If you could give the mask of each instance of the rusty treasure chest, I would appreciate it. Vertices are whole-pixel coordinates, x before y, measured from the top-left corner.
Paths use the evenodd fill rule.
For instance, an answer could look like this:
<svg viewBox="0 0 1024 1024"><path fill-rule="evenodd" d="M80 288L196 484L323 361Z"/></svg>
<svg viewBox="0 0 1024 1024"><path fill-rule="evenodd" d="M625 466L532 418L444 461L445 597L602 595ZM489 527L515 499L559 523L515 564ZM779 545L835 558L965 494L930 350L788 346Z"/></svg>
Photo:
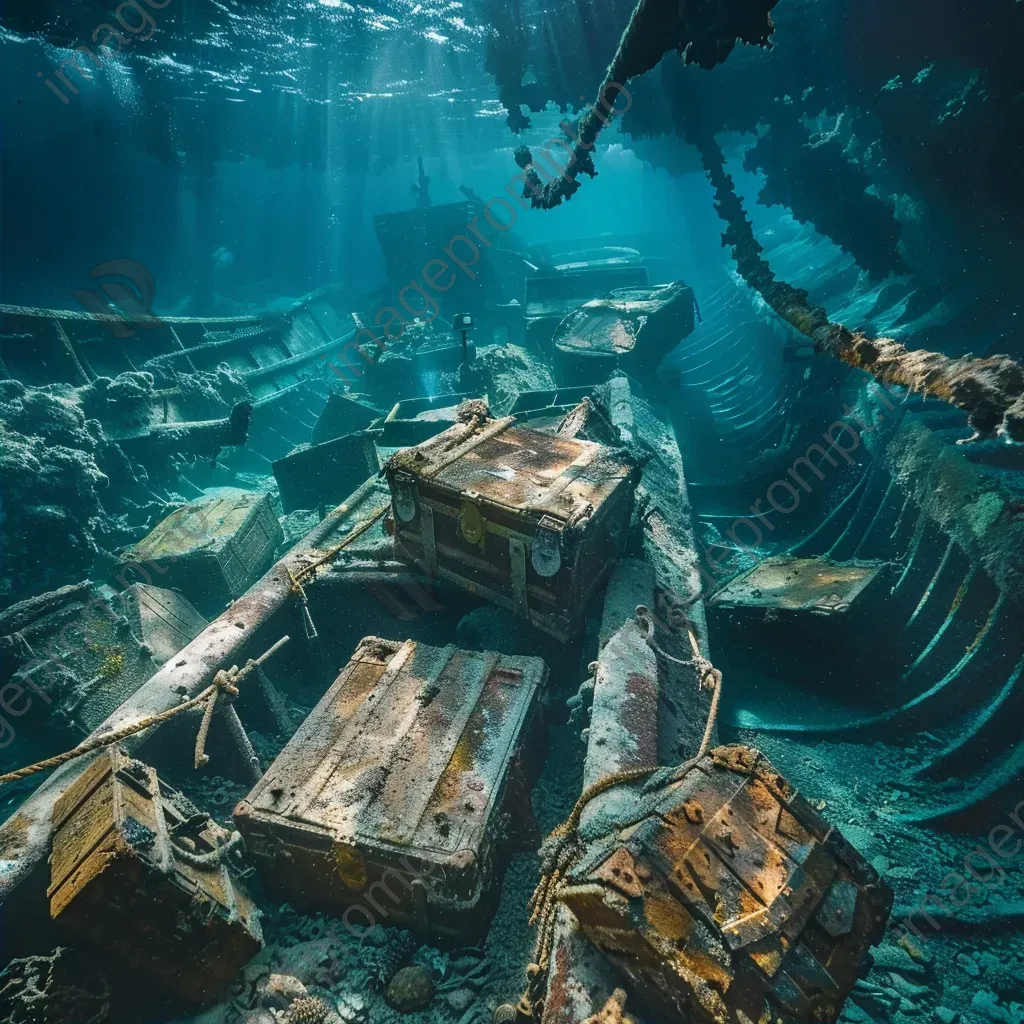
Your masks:
<svg viewBox="0 0 1024 1024"><path fill-rule="evenodd" d="M716 748L681 780L653 793L647 803L626 802L615 826L594 842L574 870L562 897L590 940L601 949L661 1021L682 1020L720 1024L835 1021L851 988L870 964L867 949L881 939L894 896L875 871L756 750L737 746Z"/></svg>
<svg viewBox="0 0 1024 1024"><path fill-rule="evenodd" d="M624 550L641 466L628 452L588 441L516 427L512 418L494 420L475 417L454 426L421 445L396 453L386 467L392 498L396 558L418 565L428 576L444 578L523 617L563 641L578 633L588 600L597 591Z"/></svg>
<svg viewBox="0 0 1024 1024"><path fill-rule="evenodd" d="M465 937L486 930L510 838L530 832L529 783L535 766L537 693L546 684L547 668L542 660L369 638L362 640L351 660L249 796L236 807L235 820L269 893L301 910L334 912L360 932L379 923L415 928L421 934Z"/></svg>
<svg viewBox="0 0 1024 1024"><path fill-rule="evenodd" d="M202 1006L221 998L239 969L263 947L258 911L238 883L229 862L231 835L158 779L155 770L114 748L107 748L57 802L53 814L54 829L49 896L51 917L112 955L120 966L150 977L179 996Z"/></svg>

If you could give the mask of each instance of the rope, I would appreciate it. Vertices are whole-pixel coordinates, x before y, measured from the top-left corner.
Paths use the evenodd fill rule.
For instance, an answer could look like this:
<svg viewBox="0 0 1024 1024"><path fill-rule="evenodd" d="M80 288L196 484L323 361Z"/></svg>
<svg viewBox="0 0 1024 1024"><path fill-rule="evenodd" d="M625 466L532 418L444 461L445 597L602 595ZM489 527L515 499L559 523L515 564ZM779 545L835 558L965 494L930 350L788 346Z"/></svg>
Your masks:
<svg viewBox="0 0 1024 1024"><path fill-rule="evenodd" d="M91 737L71 750L17 770L0 776L0 786L10 782L19 781L32 775L55 768L100 749L116 744L126 738L169 720L208 701L200 731L204 743L209 726L207 718L212 716L213 706L222 690L228 690L282 647L289 639L286 635L258 658L250 661L240 670L235 665L228 671L221 670L215 675L213 683L196 696L166 711L146 717L136 722L104 735ZM197 737L197 756L203 752Z"/></svg>
<svg viewBox="0 0 1024 1024"><path fill-rule="evenodd" d="M654 640L655 630L654 622L650 612L645 606L639 605L635 611L637 622L645 630L647 643L657 655L677 665L694 668L698 675L698 686L702 689L714 689L705 730L697 753L688 761L675 770L672 775L673 779L682 778L709 750L719 708L723 681L723 673L701 654L698 640L691 624L687 621L687 631L692 652L691 659L680 659L665 652Z"/></svg>
<svg viewBox="0 0 1024 1024"><path fill-rule="evenodd" d="M307 640L317 639L319 635L309 609L308 597L303 586L303 580L314 577L317 570L334 559L341 551L358 538L383 517L390 507L390 501L375 510L371 515L340 542L319 558L294 573L290 568L286 568L291 585L291 593L300 599L304 632Z"/></svg>
<svg viewBox="0 0 1024 1024"><path fill-rule="evenodd" d="M205 868L221 864L228 856L242 842L242 835L235 830L224 844L209 852L202 854L198 854L183 848L175 843L173 852L175 857L195 867Z"/></svg>
<svg viewBox="0 0 1024 1024"><path fill-rule="evenodd" d="M294 575L288 568L289 578L292 584L292 593L301 597L306 604L306 597L301 581L313 576L318 569L334 560L341 551L358 538L383 517L390 507L390 501L375 510L368 519L363 522L339 543L319 558L305 566Z"/></svg>
<svg viewBox="0 0 1024 1024"><path fill-rule="evenodd" d="M304 588L288 567L287 572L292 585L291 593L299 597L301 601L301 610L303 622L304 633L307 640L317 639L319 635L311 616L308 605L308 598Z"/></svg>
<svg viewBox="0 0 1024 1024"><path fill-rule="evenodd" d="M530 915L529 926L538 928L532 961L527 968L528 982L516 1009L527 1017L533 1017L539 1004L535 997L548 972L558 905L565 887L563 881L584 853L584 847L578 835L579 824L586 807L597 797L622 784L648 779L645 790L655 783L661 785L682 779L705 757L710 746L719 708L723 678L721 671L701 654L696 634L688 621L687 626L693 657L685 660L667 654L654 642L654 621L648 609L641 605L635 609L636 622L644 632L644 638L656 654L675 664L696 669L699 689L714 689L702 739L696 753L666 777L662 768L641 768L612 773L588 787L576 803L568 819L548 836L541 851L541 878L527 905Z"/></svg>

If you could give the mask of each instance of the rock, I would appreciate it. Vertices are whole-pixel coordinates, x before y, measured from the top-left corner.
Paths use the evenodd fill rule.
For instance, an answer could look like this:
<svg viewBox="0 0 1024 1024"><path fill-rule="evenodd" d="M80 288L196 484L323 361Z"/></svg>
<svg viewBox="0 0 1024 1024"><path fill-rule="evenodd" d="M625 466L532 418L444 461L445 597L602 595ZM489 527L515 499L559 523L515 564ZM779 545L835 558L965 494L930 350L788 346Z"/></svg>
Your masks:
<svg viewBox="0 0 1024 1024"><path fill-rule="evenodd" d="M981 975L981 968L969 954L961 953L957 955L956 960L960 967L970 976L976 978Z"/></svg>
<svg viewBox="0 0 1024 1024"><path fill-rule="evenodd" d="M844 1007L842 1013L840 1020L840 1024L874 1024L876 1018L868 1013L853 1001L849 1000Z"/></svg>
<svg viewBox="0 0 1024 1024"><path fill-rule="evenodd" d="M277 1024L277 1019L270 1010L261 1008L251 1012L243 1018L243 1024Z"/></svg>
<svg viewBox="0 0 1024 1024"><path fill-rule="evenodd" d="M378 924L366 931L362 936L361 941L366 944L379 948L386 946L388 942L388 935L384 928Z"/></svg>
<svg viewBox="0 0 1024 1024"><path fill-rule="evenodd" d="M897 993L903 998L913 1002L928 998L933 990L927 986L917 985L903 977L898 973L890 972L888 976L891 989Z"/></svg>
<svg viewBox="0 0 1024 1024"><path fill-rule="evenodd" d="M903 947L887 943L876 948L872 953L875 969L894 971L904 975L919 977L924 976L927 972L927 966L914 960Z"/></svg>
<svg viewBox="0 0 1024 1024"><path fill-rule="evenodd" d="M989 990L979 990L974 995L971 1001L971 1008L995 1024L1019 1024L1021 1016L1010 1008L1000 1004L997 996Z"/></svg>
<svg viewBox="0 0 1024 1024"><path fill-rule="evenodd" d="M264 976L269 975L270 971L267 964L256 961L251 961L243 970L243 976L244 980L247 985L256 985Z"/></svg>
<svg viewBox="0 0 1024 1024"><path fill-rule="evenodd" d="M418 965L414 965L398 970L387 987L386 996L387 1003L401 1013L410 1013L425 1008L432 1000L434 993L434 985L429 973L426 969Z"/></svg>
<svg viewBox="0 0 1024 1024"><path fill-rule="evenodd" d="M934 1013L934 1019L940 1024L955 1024L959 1020L960 1014L956 1011L941 1005L935 1008Z"/></svg>
<svg viewBox="0 0 1024 1024"><path fill-rule="evenodd" d="M451 1009L455 1012L461 1014L466 1011L476 998L475 994L471 989L463 987L447 993L445 996L445 1000Z"/></svg>
<svg viewBox="0 0 1024 1024"><path fill-rule="evenodd" d="M270 974L263 988L261 999L262 1006L268 1009L287 1010L295 1000L309 995L305 985L296 978L290 975L278 974Z"/></svg>

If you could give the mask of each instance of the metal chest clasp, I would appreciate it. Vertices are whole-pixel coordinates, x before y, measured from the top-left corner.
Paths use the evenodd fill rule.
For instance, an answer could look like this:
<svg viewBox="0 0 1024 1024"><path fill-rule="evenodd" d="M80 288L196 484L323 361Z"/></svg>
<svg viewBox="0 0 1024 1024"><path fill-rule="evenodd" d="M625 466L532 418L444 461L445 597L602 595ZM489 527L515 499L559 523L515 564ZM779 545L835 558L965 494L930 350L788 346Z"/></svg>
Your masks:
<svg viewBox="0 0 1024 1024"><path fill-rule="evenodd" d="M531 545L531 563L538 575L545 578L550 578L558 572L562 565L561 548L563 524L550 516L546 515L541 518Z"/></svg>
<svg viewBox="0 0 1024 1024"><path fill-rule="evenodd" d="M402 523L410 523L416 518L418 509L418 491L415 480L410 474L400 472L395 474L393 478L393 502L396 516Z"/></svg>
<svg viewBox="0 0 1024 1024"><path fill-rule="evenodd" d="M486 532L486 524L482 514L474 499L479 500L479 494L475 492L468 492L462 500L458 522L461 534L468 543L475 545L482 545Z"/></svg>

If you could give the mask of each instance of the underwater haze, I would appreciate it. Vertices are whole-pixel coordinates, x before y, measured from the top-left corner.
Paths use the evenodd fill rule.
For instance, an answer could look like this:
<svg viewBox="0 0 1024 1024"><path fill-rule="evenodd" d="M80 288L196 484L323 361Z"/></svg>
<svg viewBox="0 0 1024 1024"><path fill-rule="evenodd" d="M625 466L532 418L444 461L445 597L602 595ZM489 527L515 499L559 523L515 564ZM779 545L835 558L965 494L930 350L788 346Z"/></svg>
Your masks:
<svg viewBox="0 0 1024 1024"><path fill-rule="evenodd" d="M464 0L0 0L0 1020L18 1024L803 1024L1021 1024L1024 1020L1024 734L1024 73L1020 0Z"/></svg>

